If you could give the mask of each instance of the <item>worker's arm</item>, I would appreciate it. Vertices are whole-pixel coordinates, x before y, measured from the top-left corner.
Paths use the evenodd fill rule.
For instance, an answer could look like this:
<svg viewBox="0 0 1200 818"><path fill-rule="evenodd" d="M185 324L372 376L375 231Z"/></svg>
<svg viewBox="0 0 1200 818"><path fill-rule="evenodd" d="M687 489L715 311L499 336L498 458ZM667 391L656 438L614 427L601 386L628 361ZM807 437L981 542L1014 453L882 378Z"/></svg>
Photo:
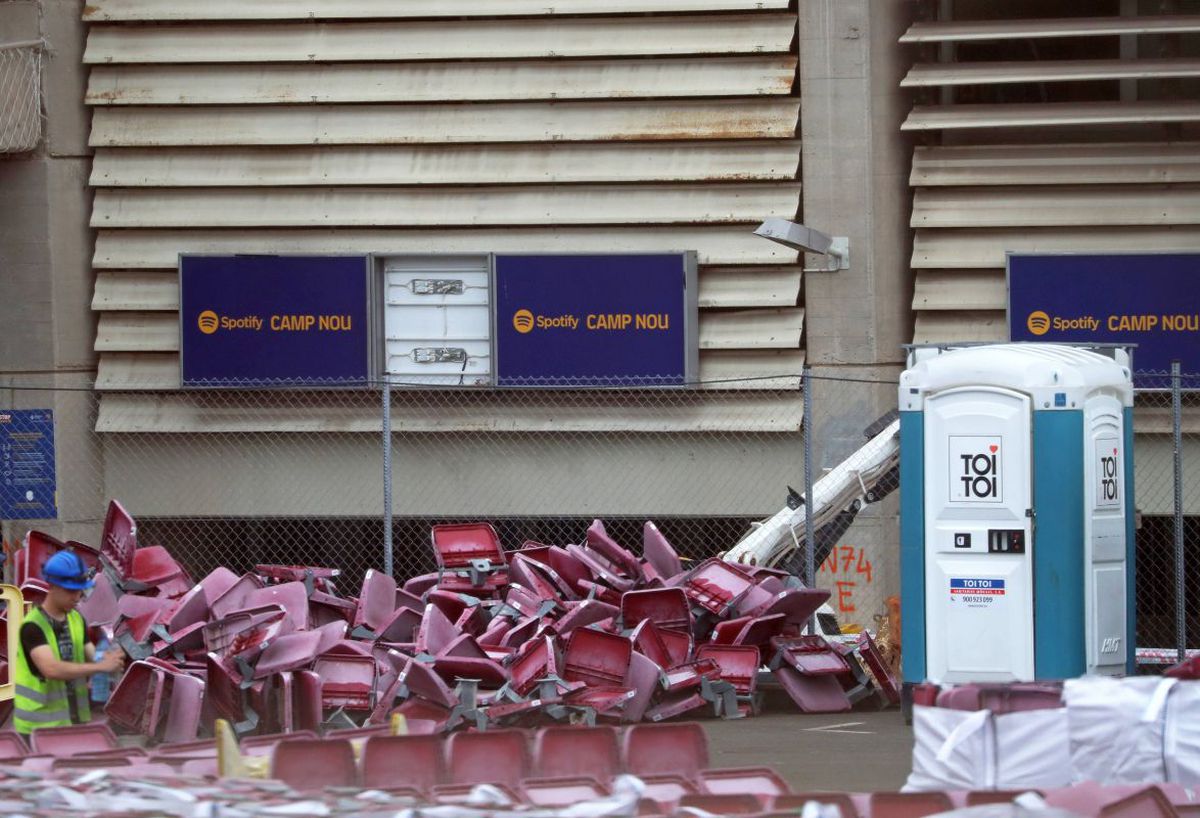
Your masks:
<svg viewBox="0 0 1200 818"><path fill-rule="evenodd" d="M99 662L93 661L77 662L58 659L49 645L40 645L31 651L30 658L42 676L49 680L65 681L85 678L100 672L118 673L123 669L124 653L114 645Z"/></svg>

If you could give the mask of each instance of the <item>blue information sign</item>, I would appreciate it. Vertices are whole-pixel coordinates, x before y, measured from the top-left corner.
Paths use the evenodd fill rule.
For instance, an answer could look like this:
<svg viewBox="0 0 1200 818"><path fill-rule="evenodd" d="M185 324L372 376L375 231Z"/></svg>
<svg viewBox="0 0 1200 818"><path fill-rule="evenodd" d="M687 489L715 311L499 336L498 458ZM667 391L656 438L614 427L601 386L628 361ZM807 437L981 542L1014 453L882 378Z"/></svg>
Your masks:
<svg viewBox="0 0 1200 818"><path fill-rule="evenodd" d="M495 259L495 330L496 376L499 386L564 387L685 385L695 377L696 328L695 262L691 253L625 255L498 255Z"/></svg>
<svg viewBox="0 0 1200 818"><path fill-rule="evenodd" d="M49 409L27 410L0 409L0 519L57 519L53 412Z"/></svg>
<svg viewBox="0 0 1200 818"><path fill-rule="evenodd" d="M1135 386L1156 389L1170 384L1161 374L1169 372L1172 360L1180 360L1183 373L1200 373L1200 253L1105 255L1039 255L1014 253L1008 255L1009 323L1010 338L1015 341L1103 343L1136 343L1134 354Z"/></svg>
<svg viewBox="0 0 1200 818"><path fill-rule="evenodd" d="M196 387L268 386L303 383L318 386L341 386L364 382L369 378L372 342L368 316L368 260L366 256L180 256L181 311L181 365L183 386Z"/></svg>

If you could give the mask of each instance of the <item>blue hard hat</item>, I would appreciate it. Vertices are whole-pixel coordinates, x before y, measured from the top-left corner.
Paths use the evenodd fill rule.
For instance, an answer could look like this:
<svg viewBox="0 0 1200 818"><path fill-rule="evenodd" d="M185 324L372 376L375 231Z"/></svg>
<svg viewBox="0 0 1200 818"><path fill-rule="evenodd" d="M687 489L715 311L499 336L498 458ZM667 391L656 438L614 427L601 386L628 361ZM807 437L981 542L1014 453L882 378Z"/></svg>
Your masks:
<svg viewBox="0 0 1200 818"><path fill-rule="evenodd" d="M84 590L92 588L95 584L90 572L80 557L71 551L64 550L56 553L47 560L42 569L43 578L49 583L70 590Z"/></svg>

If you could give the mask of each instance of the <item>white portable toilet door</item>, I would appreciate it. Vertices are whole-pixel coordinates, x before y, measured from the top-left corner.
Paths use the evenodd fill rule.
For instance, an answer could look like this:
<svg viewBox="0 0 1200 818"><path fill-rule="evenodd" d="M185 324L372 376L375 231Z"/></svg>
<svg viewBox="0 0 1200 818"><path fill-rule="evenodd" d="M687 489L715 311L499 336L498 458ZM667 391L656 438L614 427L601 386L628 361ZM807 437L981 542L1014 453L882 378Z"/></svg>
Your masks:
<svg viewBox="0 0 1200 818"><path fill-rule="evenodd" d="M1034 678L1034 644L1032 550L1031 425L1031 403L1028 395L993 387L969 387L947 391L927 399L925 406L925 483L926 671L928 678L950 683L1029 680Z"/></svg>
<svg viewBox="0 0 1200 818"><path fill-rule="evenodd" d="M1125 492L1124 475L1123 411L1119 401L1108 395L1096 395L1087 400L1084 407L1085 429L1084 451L1086 488L1084 529L1086 661L1088 673L1119 675L1124 673L1127 652L1126 637L1127 583L1125 510L1128 499Z"/></svg>

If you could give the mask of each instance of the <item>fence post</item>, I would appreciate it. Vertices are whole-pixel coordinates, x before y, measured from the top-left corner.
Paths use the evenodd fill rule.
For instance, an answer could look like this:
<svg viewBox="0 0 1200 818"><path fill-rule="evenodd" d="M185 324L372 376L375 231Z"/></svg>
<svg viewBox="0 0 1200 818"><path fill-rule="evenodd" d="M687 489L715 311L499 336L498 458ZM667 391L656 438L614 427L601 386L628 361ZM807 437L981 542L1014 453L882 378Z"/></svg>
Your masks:
<svg viewBox="0 0 1200 818"><path fill-rule="evenodd" d="M383 519L384 573L393 576L393 515L391 401L390 378L385 375L381 386L382 402L383 487Z"/></svg>
<svg viewBox="0 0 1200 818"><path fill-rule="evenodd" d="M1182 490L1183 475L1182 468L1181 370L1180 361L1174 360L1171 367L1172 411L1173 435L1174 541L1176 608L1176 627L1177 659L1180 663L1186 659L1187 632L1186 634L1184 528Z"/></svg>
<svg viewBox="0 0 1200 818"><path fill-rule="evenodd" d="M806 363L802 372L803 408L802 429L803 435L805 542L805 585L810 588L815 588L815 537L812 504L813 484L812 459L813 455L812 434L813 417L812 410L812 383L811 368ZM809 618L808 627L809 633L816 633L815 614Z"/></svg>

